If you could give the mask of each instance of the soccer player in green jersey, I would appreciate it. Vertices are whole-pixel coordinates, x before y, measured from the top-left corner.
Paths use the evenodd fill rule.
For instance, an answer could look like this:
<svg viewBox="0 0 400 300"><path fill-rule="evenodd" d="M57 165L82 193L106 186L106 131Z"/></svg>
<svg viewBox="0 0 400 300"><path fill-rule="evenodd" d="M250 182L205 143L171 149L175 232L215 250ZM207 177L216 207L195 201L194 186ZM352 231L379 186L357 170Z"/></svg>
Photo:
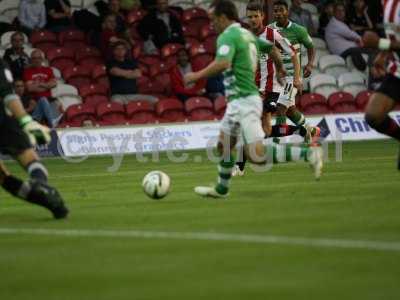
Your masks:
<svg viewBox="0 0 400 300"><path fill-rule="evenodd" d="M287 135L286 130L288 127L286 123L286 116L296 125L299 127L299 133L305 138L305 142L310 143L314 137L316 139L320 132L318 127L307 126L305 116L295 107L295 99L297 92L296 85L294 81L294 68L290 61L290 56L282 52L282 58L288 73L285 86L280 86L274 75L271 83L266 85L273 88L272 92L280 91L280 94L277 103L277 115L276 124L280 126L280 131L283 136ZM304 69L303 74L304 78L308 78L312 72L315 55L315 51L312 39L308 33L306 28L289 20L289 15L288 4L283 0L274 1L273 10L273 15L275 22L267 26L278 31L284 38L288 39L297 54L300 62L301 56L301 47L304 46L307 50L308 62Z"/></svg>
<svg viewBox="0 0 400 300"><path fill-rule="evenodd" d="M217 41L217 52L215 60L205 68L197 72L189 73L185 76L185 81L189 83L224 72L224 83L228 100L227 109L221 123L221 129L217 148L221 158L218 167L218 184L212 187L206 187L200 186L195 188L196 193L203 196L216 197L226 197L229 190L229 184L232 170L235 164L235 158L232 152L239 138L242 140L247 156L252 163L262 165L270 161L266 158L272 158L274 163L293 161L308 161L312 167L316 178L320 177L322 169L322 151L320 147L297 147L273 144L265 145L263 141L265 134L261 124L262 104L258 89L255 83L255 74L257 69L260 51L271 52L274 46L265 40L261 40L249 31L245 29L237 22L238 14L235 4L229 0L221 0L212 5L210 13L215 28L220 34Z"/></svg>

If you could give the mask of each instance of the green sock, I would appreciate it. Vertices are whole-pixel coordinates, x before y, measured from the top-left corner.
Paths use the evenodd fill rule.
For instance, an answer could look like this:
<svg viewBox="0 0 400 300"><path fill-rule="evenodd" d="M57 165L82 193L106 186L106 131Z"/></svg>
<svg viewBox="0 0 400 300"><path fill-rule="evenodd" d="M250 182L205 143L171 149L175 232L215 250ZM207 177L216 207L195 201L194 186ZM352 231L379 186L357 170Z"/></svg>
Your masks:
<svg viewBox="0 0 400 300"><path fill-rule="evenodd" d="M231 154L229 158L222 159L219 163L218 166L218 182L216 187L216 191L220 194L227 194L229 189L229 185L231 177L232 170L235 165L235 157Z"/></svg>
<svg viewBox="0 0 400 300"><path fill-rule="evenodd" d="M267 152L270 156L272 152L273 163L282 163L296 161L306 161L308 160L307 156L309 149L308 147L300 147L288 145L282 144L284 145L272 144L267 144Z"/></svg>
<svg viewBox="0 0 400 300"><path fill-rule="evenodd" d="M286 124L286 116L277 116L276 119L276 125L279 125Z"/></svg>
<svg viewBox="0 0 400 300"><path fill-rule="evenodd" d="M301 112L297 111L295 111L289 118L295 125L300 126L304 126L306 121L305 117Z"/></svg>

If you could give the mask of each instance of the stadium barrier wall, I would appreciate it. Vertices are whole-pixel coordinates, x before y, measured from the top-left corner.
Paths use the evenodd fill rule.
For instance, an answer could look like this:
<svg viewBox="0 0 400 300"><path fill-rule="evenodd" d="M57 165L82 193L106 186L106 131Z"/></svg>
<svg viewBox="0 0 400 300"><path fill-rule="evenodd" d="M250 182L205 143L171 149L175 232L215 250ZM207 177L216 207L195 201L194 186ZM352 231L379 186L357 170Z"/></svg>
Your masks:
<svg viewBox="0 0 400 300"><path fill-rule="evenodd" d="M50 147L42 149L40 153L44 152L48 155L63 155L70 157L132 153L149 153L157 151L172 151L204 149L215 146L219 130L219 122L190 122L192 123L168 124L161 124L145 126L82 128L61 129L57 131L58 145L54 151L54 140ZM342 114L307 117L309 124L320 126L322 136L327 142L342 141L353 141L382 139L387 138L369 127L365 121L363 113L353 113L349 114ZM285 139L286 142L300 142L299 137L290 137ZM391 114L400 124L400 110Z"/></svg>

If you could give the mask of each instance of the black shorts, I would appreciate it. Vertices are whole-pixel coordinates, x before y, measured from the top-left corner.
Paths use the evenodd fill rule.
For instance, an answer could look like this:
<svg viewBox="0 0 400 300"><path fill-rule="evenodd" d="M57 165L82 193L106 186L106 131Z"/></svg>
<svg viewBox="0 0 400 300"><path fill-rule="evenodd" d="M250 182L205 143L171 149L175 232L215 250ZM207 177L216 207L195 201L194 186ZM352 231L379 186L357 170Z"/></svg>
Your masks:
<svg viewBox="0 0 400 300"><path fill-rule="evenodd" d="M266 92L265 100L264 98L263 101L263 112L268 112L272 113L276 111L277 104L278 98L279 100L280 93L270 92Z"/></svg>
<svg viewBox="0 0 400 300"><path fill-rule="evenodd" d="M377 90L376 92L381 93L389 97L394 101L396 102L400 102L400 78L398 78L390 74L389 74L385 76L381 85Z"/></svg>
<svg viewBox="0 0 400 300"><path fill-rule="evenodd" d="M27 135L21 128L15 118L10 117L6 115L3 104L0 101L0 153L4 154L8 154L14 156L18 155L31 148L32 146Z"/></svg>

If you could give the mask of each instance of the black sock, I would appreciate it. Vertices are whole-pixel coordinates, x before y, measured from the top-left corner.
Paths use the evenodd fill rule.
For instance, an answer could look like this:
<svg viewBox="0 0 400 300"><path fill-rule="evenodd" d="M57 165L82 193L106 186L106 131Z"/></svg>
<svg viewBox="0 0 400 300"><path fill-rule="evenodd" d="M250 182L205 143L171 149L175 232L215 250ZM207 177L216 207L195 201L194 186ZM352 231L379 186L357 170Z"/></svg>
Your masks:
<svg viewBox="0 0 400 300"><path fill-rule="evenodd" d="M27 167L27 171L31 178L34 179L44 182L47 182L48 178L48 172L46 168L41 162L37 161L32 161Z"/></svg>
<svg viewBox="0 0 400 300"><path fill-rule="evenodd" d="M272 130L271 137L282 137L292 135L297 131L299 130L299 127L293 125L289 125L285 124L284 126L280 125L274 125L272 126Z"/></svg>
<svg viewBox="0 0 400 300"><path fill-rule="evenodd" d="M11 176L6 176L2 185L3 188L11 194L17 197L22 199L27 200L29 194L31 190L31 186L28 182L24 182L21 180L15 177L10 175Z"/></svg>

